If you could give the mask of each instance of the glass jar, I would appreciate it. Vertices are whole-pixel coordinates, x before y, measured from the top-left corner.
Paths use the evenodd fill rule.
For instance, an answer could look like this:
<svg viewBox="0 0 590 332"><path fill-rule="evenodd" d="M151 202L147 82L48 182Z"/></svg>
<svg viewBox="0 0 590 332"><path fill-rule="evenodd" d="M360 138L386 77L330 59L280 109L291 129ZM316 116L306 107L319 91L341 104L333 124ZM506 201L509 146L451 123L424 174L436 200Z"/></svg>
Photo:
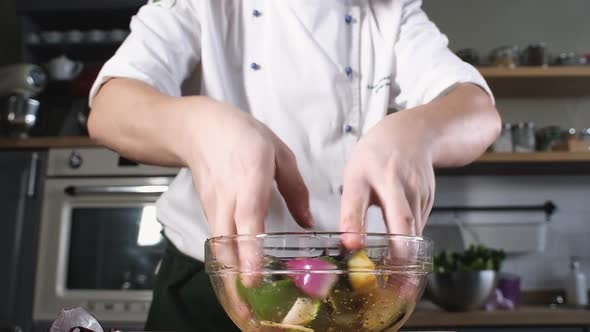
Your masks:
<svg viewBox="0 0 590 332"><path fill-rule="evenodd" d="M512 130L513 126L511 123L504 123L502 126L502 130L498 138L492 146L492 152L512 152L514 146Z"/></svg>
<svg viewBox="0 0 590 332"><path fill-rule="evenodd" d="M533 122L522 122L513 128L514 152L534 152L536 147L535 126Z"/></svg>

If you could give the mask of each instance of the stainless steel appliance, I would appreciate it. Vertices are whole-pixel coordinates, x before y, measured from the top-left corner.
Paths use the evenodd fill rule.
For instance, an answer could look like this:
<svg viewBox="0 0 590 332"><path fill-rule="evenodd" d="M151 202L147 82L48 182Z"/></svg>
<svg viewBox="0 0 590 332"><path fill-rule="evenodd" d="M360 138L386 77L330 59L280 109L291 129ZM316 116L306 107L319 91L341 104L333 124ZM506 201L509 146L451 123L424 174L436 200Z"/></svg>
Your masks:
<svg viewBox="0 0 590 332"><path fill-rule="evenodd" d="M12 136L21 137L26 137L37 121L37 118L40 102L33 98L45 88L47 81L47 75L41 68L35 65L25 64L19 64L6 67L0 68L0 110L2 110L2 121L7 133Z"/></svg>
<svg viewBox="0 0 590 332"><path fill-rule="evenodd" d="M178 170L136 164L108 150L99 148L81 149L54 149L49 151L47 175L44 192L34 306L34 319L39 322L53 320L62 307L84 306L102 322L141 323L145 321L151 298L151 292L156 270L164 250L164 244L156 218L154 202L165 191Z"/></svg>

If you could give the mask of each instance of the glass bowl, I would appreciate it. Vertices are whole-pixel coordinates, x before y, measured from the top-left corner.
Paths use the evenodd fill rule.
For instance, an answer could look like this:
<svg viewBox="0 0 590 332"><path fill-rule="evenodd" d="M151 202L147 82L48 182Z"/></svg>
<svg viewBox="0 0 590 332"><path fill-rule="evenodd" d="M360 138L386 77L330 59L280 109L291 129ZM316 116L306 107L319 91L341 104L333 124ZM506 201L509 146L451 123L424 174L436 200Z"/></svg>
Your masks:
<svg viewBox="0 0 590 332"><path fill-rule="evenodd" d="M428 273L432 270L433 242L422 237L383 234L337 233L271 233L256 235L244 235L210 238L206 243L206 269L218 299L229 316L242 331L291 331L310 332L345 331L368 332L397 331L410 316L423 293ZM342 241L344 237L354 238L360 249L351 250L343 246Z"/></svg>

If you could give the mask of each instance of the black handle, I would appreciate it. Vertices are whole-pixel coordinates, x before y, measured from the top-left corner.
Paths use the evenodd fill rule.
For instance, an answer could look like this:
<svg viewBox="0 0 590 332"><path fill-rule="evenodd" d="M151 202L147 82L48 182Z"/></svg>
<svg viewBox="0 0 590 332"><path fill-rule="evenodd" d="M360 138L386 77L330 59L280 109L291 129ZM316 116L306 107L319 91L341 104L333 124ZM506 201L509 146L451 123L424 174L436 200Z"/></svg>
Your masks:
<svg viewBox="0 0 590 332"><path fill-rule="evenodd" d="M434 212L463 212L484 211L488 212L499 211L543 211L547 216L551 216L557 208L555 204L551 201L548 201L541 205L508 205L486 206L455 206L435 207L431 210Z"/></svg>
<svg viewBox="0 0 590 332"><path fill-rule="evenodd" d="M35 196L36 192L37 184L37 176L39 160L39 154L35 151L31 156L31 160L29 168L28 180L27 187L27 197L31 198Z"/></svg>

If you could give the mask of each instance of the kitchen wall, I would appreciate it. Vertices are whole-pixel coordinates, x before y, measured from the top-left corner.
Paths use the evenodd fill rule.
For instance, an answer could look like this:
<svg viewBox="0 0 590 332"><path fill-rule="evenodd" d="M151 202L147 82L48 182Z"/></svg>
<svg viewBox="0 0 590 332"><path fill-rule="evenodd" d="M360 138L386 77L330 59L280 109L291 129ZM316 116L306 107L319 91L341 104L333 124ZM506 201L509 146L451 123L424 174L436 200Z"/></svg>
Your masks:
<svg viewBox="0 0 590 332"><path fill-rule="evenodd" d="M20 57L19 30L19 26L17 18L15 14L15 5L14 0L0 0L0 45L2 45L0 53L0 66L14 63L18 61Z"/></svg>
<svg viewBox="0 0 590 332"><path fill-rule="evenodd" d="M480 176L452 177L439 177L437 184L437 206L539 205L549 200L555 203L557 210L548 223L547 228L546 247L544 252L528 254L511 255L504 267L505 271L522 275L524 288L531 289L557 289L563 286L562 281L569 268L570 256L580 256L585 271L590 278L590 176ZM505 219L517 222L539 220L539 213L507 213ZM437 222L438 215L434 214L431 221L432 225Z"/></svg>
<svg viewBox="0 0 590 332"><path fill-rule="evenodd" d="M437 205L539 204L552 199L559 208L548 225L547 248L544 253L510 256L504 270L522 275L525 289L553 289L563 287L562 281L569 269L569 257L573 255L581 256L585 271L590 278L590 175L584 176L530 176L508 177L449 177L439 179L437 193ZM586 19L590 11L590 2L586 0L567 0L563 1L543 0L425 0L424 7L431 18L449 38L451 48L455 50L468 47L477 49L482 54L486 54L493 48L503 45L525 45L531 42L545 41L550 49L555 52L574 51L590 53L590 20ZM544 99L498 99L497 104L506 122L533 120L540 126L555 124L565 127L590 127L590 98Z"/></svg>

